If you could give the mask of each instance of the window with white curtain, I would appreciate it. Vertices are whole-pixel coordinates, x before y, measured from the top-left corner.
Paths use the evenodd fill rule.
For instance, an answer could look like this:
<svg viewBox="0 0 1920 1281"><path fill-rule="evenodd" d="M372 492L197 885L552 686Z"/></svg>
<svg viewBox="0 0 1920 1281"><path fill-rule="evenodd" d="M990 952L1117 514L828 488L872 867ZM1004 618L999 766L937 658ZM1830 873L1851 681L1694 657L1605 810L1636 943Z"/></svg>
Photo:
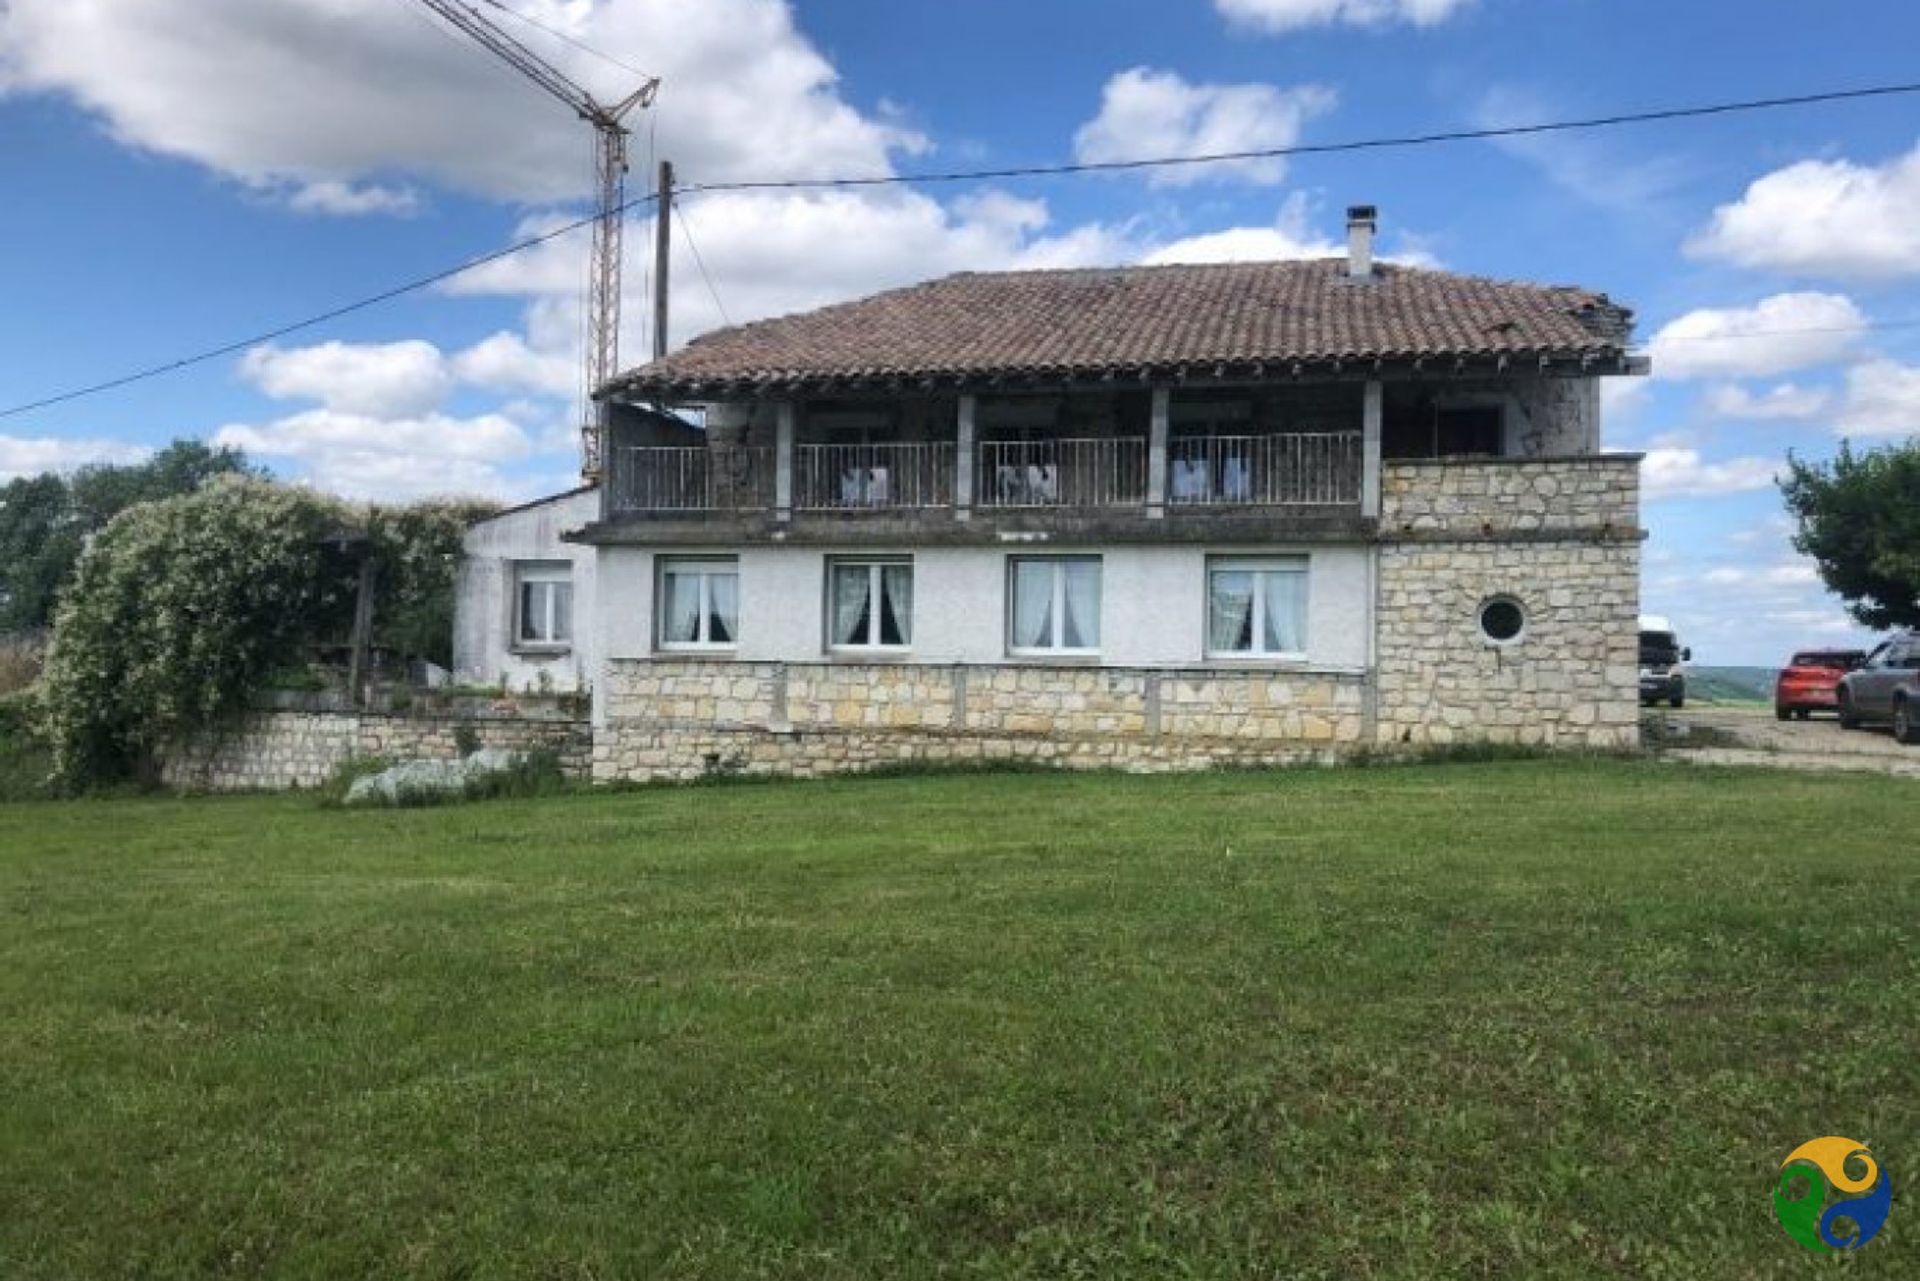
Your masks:
<svg viewBox="0 0 1920 1281"><path fill-rule="evenodd" d="M1307 644L1308 557L1213 558L1208 563L1207 651L1210 656L1295 658L1305 656Z"/></svg>
<svg viewBox="0 0 1920 1281"><path fill-rule="evenodd" d="M913 565L909 559L835 560L829 562L828 587L828 638L831 649L903 649L911 645L913 598Z"/></svg>
<svg viewBox="0 0 1920 1281"><path fill-rule="evenodd" d="M657 611L659 646L664 649L729 649L737 643L739 623L739 584L737 560L733 558L665 559L660 564Z"/></svg>
<svg viewBox="0 0 1920 1281"><path fill-rule="evenodd" d="M1093 557L1013 557L1009 563L1009 648L1012 653L1089 654L1097 652L1100 644L1101 561Z"/></svg>
<svg viewBox="0 0 1920 1281"><path fill-rule="evenodd" d="M515 565L514 611L513 634L515 646L522 648L566 648L572 638L571 614L572 600L571 565L565 562L523 562Z"/></svg>

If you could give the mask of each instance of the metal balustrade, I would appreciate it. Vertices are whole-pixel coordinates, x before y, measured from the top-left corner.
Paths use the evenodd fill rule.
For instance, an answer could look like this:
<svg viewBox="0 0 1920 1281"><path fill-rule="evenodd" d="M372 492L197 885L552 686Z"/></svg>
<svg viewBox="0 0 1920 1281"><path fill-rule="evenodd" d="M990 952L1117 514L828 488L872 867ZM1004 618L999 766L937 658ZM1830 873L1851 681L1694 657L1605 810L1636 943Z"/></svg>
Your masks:
<svg viewBox="0 0 1920 1281"><path fill-rule="evenodd" d="M1361 500L1363 446L1360 431L1176 437L1168 442L1165 501L1169 506L1311 508L1357 506ZM978 509L1103 508L1142 506L1148 501L1149 447L1142 437L1085 437L979 442L971 498ZM947 442L887 442L868 444L795 444L793 452L791 503L802 512L947 509L956 503L957 446ZM690 513L767 511L775 507L777 457L771 446L708 445L685 447L623 447L613 451L609 478L615 512Z"/></svg>
<svg viewBox="0 0 1920 1281"><path fill-rule="evenodd" d="M837 511L939 508L953 505L956 447L949 443L917 442L849 444L803 444L795 446L794 505L803 511Z"/></svg>
<svg viewBox="0 0 1920 1281"><path fill-rule="evenodd" d="M709 512L765 510L772 507L774 498L775 452L771 447L706 445L687 447L623 447L613 451L611 506L617 511L648 512Z"/></svg>
<svg viewBox="0 0 1920 1281"><path fill-rule="evenodd" d="M1362 435L1356 432L1181 437L1168 442L1167 499L1168 505L1315 507L1354 505L1361 501Z"/></svg>
<svg viewBox="0 0 1920 1281"><path fill-rule="evenodd" d="M1105 437L981 442L975 475L976 503L983 508L1093 508L1144 504L1147 490L1147 442L1145 438Z"/></svg>

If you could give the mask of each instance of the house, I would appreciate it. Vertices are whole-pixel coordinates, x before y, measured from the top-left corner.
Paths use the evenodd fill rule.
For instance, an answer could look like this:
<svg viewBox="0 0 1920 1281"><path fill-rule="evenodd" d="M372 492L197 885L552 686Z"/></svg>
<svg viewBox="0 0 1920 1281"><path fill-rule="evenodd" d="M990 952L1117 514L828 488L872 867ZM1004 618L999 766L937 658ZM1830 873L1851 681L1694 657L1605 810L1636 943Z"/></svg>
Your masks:
<svg viewBox="0 0 1920 1281"><path fill-rule="evenodd" d="M1583 748L1622 748L1637 741L1638 456L1602 453L1600 378L1646 372L1628 350L1632 313L1587 290L1501 282L1375 262L1373 210L1351 210L1349 255L1335 260L957 275L861 300L712 333L602 389L613 403L699 417L699 439L662 445L615 426L595 517L569 537L593 555L591 603L574 623L591 666L597 779L683 777L718 770L810 774L896 761L1016 756L1143 769L1322 759L1362 747L1493 740Z"/></svg>

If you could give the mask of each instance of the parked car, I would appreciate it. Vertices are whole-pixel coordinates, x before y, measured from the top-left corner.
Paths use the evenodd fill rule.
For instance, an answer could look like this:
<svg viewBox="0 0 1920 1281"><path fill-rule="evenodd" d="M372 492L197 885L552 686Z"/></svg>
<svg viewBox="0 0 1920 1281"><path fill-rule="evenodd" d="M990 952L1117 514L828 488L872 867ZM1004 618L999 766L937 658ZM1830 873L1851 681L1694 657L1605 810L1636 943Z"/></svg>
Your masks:
<svg viewBox="0 0 1920 1281"><path fill-rule="evenodd" d="M1839 683L1837 709L1842 728L1852 729L1866 722L1888 722L1898 742L1920 745L1920 632L1905 632L1895 635L1872 651L1860 668L1845 675Z"/></svg>
<svg viewBox="0 0 1920 1281"><path fill-rule="evenodd" d="M1834 711L1838 705L1838 689L1841 677L1862 665L1867 657L1865 651L1850 649L1818 649L1796 652L1778 675L1775 693L1776 718L1783 721L1793 717L1806 720L1812 711Z"/></svg>
<svg viewBox="0 0 1920 1281"><path fill-rule="evenodd" d="M1639 618L1639 696L1643 707L1665 700L1674 709L1685 705L1686 679L1682 665L1691 659L1691 650L1682 647L1670 624L1664 617L1644 615Z"/></svg>

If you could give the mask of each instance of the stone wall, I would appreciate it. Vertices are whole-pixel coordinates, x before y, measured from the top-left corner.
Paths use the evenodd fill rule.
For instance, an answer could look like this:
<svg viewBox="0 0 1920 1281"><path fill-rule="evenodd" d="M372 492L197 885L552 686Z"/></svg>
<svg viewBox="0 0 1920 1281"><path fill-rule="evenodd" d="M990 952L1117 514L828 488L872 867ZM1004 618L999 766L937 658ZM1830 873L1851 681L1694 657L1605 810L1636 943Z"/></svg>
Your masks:
<svg viewBox="0 0 1920 1281"><path fill-rule="evenodd" d="M605 722L596 730L592 771L595 781L685 779L718 773L817 775L893 763L1029 758L1072 767L1112 767L1149 770L1330 759L1366 740L1367 682L1362 675L1213 668L1172 672L1153 669L1036 665L797 664L625 659L608 664Z"/></svg>
<svg viewBox="0 0 1920 1281"><path fill-rule="evenodd" d="M163 756L162 780L166 785L212 791L276 790L319 786L350 758L376 756L392 759L456 759L461 727L471 730L478 746L520 750L543 747L558 751L563 770L573 777L586 777L590 768L591 732L585 718L557 713L461 715L451 714L417 715L371 712L263 710L235 730L181 745Z"/></svg>
<svg viewBox="0 0 1920 1281"><path fill-rule="evenodd" d="M1549 459L1451 459L1387 463L1383 468L1380 531L1383 539L1413 535L1457 535L1470 537L1548 531L1579 537L1616 536L1638 538L1638 455L1621 454Z"/></svg>
<svg viewBox="0 0 1920 1281"><path fill-rule="evenodd" d="M1625 749L1638 742L1637 630L1640 541L1636 456L1557 460L1401 463L1388 466L1384 477L1378 601L1377 738L1384 745L1443 744L1478 739L1567 747ZM1493 643L1480 630L1481 606L1497 596L1518 602L1526 619L1523 632L1508 644Z"/></svg>

